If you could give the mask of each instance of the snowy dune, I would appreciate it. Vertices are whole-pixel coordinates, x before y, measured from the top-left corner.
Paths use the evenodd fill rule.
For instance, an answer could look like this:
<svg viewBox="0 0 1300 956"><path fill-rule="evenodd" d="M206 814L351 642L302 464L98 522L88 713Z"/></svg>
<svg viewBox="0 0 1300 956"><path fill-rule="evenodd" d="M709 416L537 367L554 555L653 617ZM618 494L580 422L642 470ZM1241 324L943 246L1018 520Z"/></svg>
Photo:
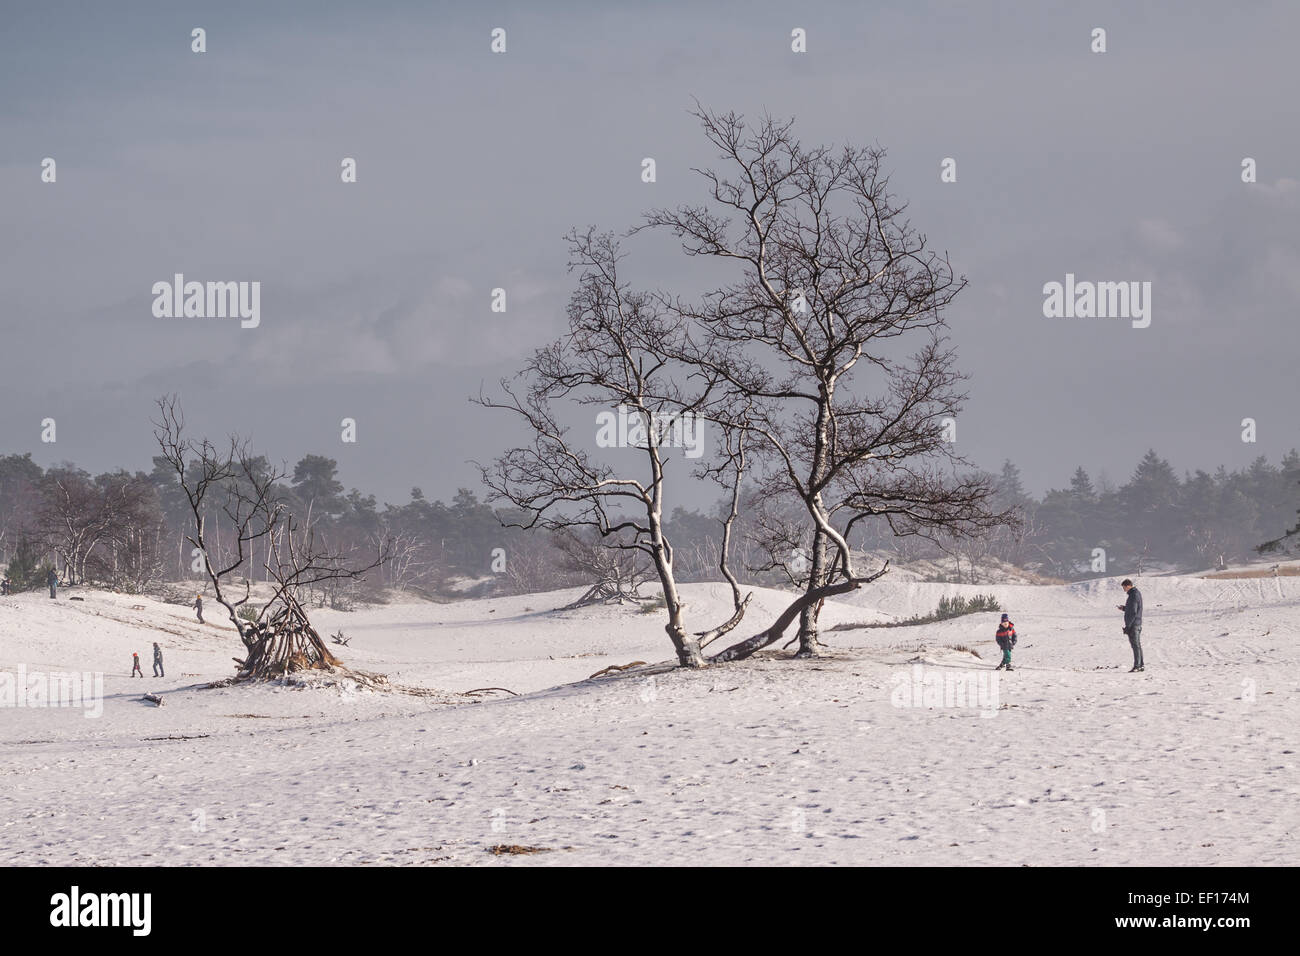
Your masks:
<svg viewBox="0 0 1300 956"><path fill-rule="evenodd" d="M0 708L0 862L8 864L692 864L1295 864L1300 806L1300 635L1300 577L1226 581L1174 576L1143 579L1147 673L1130 675L1116 579L1066 586L942 585L884 579L824 609L824 625L884 621L932 611L941 595L994 593L1022 633L1013 674L993 676L995 614L978 614L928 626L826 631L831 656L817 661L789 661L783 652L699 672L583 680L606 666L669 656L661 618L624 605L556 612L579 591L440 605L420 602L314 615L321 633L345 630L344 660L398 683L448 692L434 697L275 686L201 689L201 683L228 676L239 645L229 624L197 625L190 610L141 598L92 592L0 598L0 671L103 671L103 714L94 719L73 708ZM699 630L727 616L729 593L722 584L684 588ZM926 699L921 681L982 680L980 699ZM137 650L148 676L154 640L165 646L168 678L129 679L130 653ZM760 590L747 619L763 625L788 596ZM454 693L487 686L511 688L524 696L471 702ZM496 856L486 851L497 843L546 848L533 856ZM162 709L140 701L145 689L165 696Z"/></svg>

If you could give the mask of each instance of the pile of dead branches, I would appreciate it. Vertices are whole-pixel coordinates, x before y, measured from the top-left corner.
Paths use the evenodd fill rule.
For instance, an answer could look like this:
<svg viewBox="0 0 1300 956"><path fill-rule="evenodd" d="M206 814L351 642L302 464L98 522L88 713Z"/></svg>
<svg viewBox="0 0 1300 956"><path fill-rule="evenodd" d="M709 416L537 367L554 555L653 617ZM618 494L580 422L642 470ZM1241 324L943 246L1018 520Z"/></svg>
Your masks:
<svg viewBox="0 0 1300 956"><path fill-rule="evenodd" d="M629 591L617 583L604 581L590 587L580 598L569 604L564 606L559 610L573 610L589 606L603 604L610 604L639 603L642 599L634 589Z"/></svg>
<svg viewBox="0 0 1300 956"><path fill-rule="evenodd" d="M270 679L305 670L330 670L343 667L342 662L330 652L296 600L289 599L266 620L247 624L242 635L248 654L244 660L235 659L240 669L236 679Z"/></svg>

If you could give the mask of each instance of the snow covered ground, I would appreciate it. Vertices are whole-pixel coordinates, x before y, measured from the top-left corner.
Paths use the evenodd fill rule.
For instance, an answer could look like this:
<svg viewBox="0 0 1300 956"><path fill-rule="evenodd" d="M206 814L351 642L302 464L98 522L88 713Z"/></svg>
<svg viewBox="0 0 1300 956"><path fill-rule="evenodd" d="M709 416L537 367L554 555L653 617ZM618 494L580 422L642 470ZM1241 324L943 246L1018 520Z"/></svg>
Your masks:
<svg viewBox="0 0 1300 956"><path fill-rule="evenodd" d="M275 686L202 689L203 683L229 676L239 645L229 624L199 626L186 608L94 591L0 598L0 673L103 672L103 709L0 706L0 864L979 864L1295 864L1300 813L1300 577L1223 581L1173 576L1143 579L1147 672L1130 675L1117 579L1070 586L926 584L885 578L823 611L824 626L887 620L932 611L941 595L993 593L1011 613L1021 635L1013 674L993 674L995 613L924 626L826 631L828 658L797 662L782 652L698 672L583 680L608 665L668 657L661 616L619 606L555 611L578 591L449 604L404 603L315 617L321 633L341 627L352 643L339 652L350 665L446 694L434 696ZM721 585L685 587L699 629L726 617L729 592ZM765 625L787 595L762 590L740 633ZM132 650L150 675L153 640L165 647L167 678L128 678ZM523 695L472 701L455 693L482 687L506 687ZM530 855L493 855L488 848L503 844L545 849ZM164 695L162 708L142 701L144 690Z"/></svg>

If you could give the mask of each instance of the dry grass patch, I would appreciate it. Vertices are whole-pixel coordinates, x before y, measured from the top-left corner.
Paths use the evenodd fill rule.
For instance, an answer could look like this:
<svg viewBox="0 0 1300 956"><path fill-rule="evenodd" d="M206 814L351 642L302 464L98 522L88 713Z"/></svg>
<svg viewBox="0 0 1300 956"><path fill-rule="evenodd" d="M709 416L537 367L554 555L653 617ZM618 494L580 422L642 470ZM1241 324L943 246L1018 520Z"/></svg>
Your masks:
<svg viewBox="0 0 1300 956"><path fill-rule="evenodd" d="M1278 576L1300 576L1300 565L1292 565L1290 566L1279 566L1275 571L1271 568L1246 571L1235 571L1221 572L1203 575L1203 579L1220 580L1251 579L1266 578Z"/></svg>
<svg viewBox="0 0 1300 956"><path fill-rule="evenodd" d="M546 852L551 852L553 848L518 845L516 844L499 844L487 848L488 852L498 856L503 855L528 855Z"/></svg>

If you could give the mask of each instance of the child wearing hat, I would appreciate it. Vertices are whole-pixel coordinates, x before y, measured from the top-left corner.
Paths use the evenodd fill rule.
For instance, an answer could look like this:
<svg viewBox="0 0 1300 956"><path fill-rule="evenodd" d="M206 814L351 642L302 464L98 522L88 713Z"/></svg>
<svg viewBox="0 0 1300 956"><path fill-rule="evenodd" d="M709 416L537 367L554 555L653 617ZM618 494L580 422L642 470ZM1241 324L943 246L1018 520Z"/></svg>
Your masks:
<svg viewBox="0 0 1300 956"><path fill-rule="evenodd" d="M1009 620L1009 614L1003 613L996 634L996 641L1003 654L1001 662L995 670L1013 670L1011 662L1011 650L1016 644L1017 638L1013 623Z"/></svg>

